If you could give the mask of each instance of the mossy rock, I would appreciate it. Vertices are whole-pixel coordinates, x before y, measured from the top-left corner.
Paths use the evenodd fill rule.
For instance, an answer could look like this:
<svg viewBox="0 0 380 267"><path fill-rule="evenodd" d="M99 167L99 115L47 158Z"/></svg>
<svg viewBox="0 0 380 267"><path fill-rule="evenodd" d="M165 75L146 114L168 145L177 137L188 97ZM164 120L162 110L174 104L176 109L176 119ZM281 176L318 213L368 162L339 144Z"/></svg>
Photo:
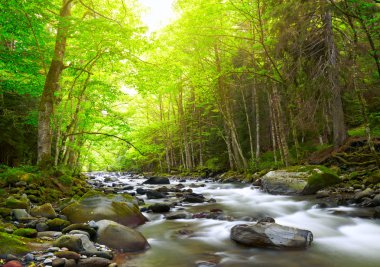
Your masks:
<svg viewBox="0 0 380 267"><path fill-rule="evenodd" d="M376 184L380 183L380 171L375 171L377 172L372 173L366 180L369 184Z"/></svg>
<svg viewBox="0 0 380 267"><path fill-rule="evenodd" d="M70 222L59 218L54 218L56 219L49 220L46 222L49 227L49 230L54 231L62 231L62 230L70 225Z"/></svg>
<svg viewBox="0 0 380 267"><path fill-rule="evenodd" d="M30 202L26 195L25 195L20 198L21 199L16 199L15 197L11 196L7 198L5 202L5 206L6 208L15 209L24 209L29 210L30 206Z"/></svg>
<svg viewBox="0 0 380 267"><path fill-rule="evenodd" d="M54 202L62 198L63 194L61 191L55 189L49 188L47 188L44 190L45 200L50 202Z"/></svg>
<svg viewBox="0 0 380 267"><path fill-rule="evenodd" d="M23 238L18 236L1 232L0 233L0 254L8 254L21 255L26 253L30 250L29 249L24 241L25 241Z"/></svg>
<svg viewBox="0 0 380 267"><path fill-rule="evenodd" d="M58 216L57 215L53 207L50 203L46 203L40 206L33 207L30 212L32 216L39 217L43 217L51 219L52 219Z"/></svg>
<svg viewBox="0 0 380 267"><path fill-rule="evenodd" d="M0 221L0 232L3 232L11 234L17 229L17 227L11 223L4 223Z"/></svg>
<svg viewBox="0 0 380 267"><path fill-rule="evenodd" d="M317 192L318 190L337 184L341 182L340 178L332 173L323 172L321 171L313 170L307 180L307 184L305 188L303 189L302 194L308 195L309 194L313 194Z"/></svg>
<svg viewBox="0 0 380 267"><path fill-rule="evenodd" d="M15 235L29 238L33 238L37 237L37 231L36 229L26 228L20 228L16 230L13 233L13 235Z"/></svg>
<svg viewBox="0 0 380 267"><path fill-rule="evenodd" d="M78 200L65 207L61 212L73 223L84 223L92 220L96 221L106 219L111 220L130 227L135 227L146 222L147 220L141 213L138 206L138 202L131 195L118 195L110 194L108 195L95 191L88 192Z"/></svg>
<svg viewBox="0 0 380 267"><path fill-rule="evenodd" d="M319 190L324 188L341 182L341 181L335 171L323 166L293 166L282 170L272 171L261 178L262 188L265 191L272 194L295 195L302 195L314 194Z"/></svg>

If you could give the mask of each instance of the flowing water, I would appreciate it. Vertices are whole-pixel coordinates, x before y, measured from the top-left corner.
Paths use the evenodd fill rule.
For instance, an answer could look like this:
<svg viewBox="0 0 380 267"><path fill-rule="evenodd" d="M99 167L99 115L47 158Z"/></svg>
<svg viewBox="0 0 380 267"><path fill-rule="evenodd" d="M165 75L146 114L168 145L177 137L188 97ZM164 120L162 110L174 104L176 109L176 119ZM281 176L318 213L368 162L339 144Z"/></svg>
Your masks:
<svg viewBox="0 0 380 267"><path fill-rule="evenodd" d="M223 221L207 219L183 219L171 221L165 220L163 215L159 214L145 213L150 221L137 229L147 238L152 248L143 253L132 255L119 255L119 261L126 267L174 267L201 266L200 262L215 262L218 266L233 267L259 266L272 267L331 267L335 266L354 267L380 267L380 220L361 219L334 215L332 209L317 209L314 202L305 198L269 195L249 185L235 184L226 184L189 180L181 184L188 186L192 183L206 186L192 188L194 192L204 194L206 198L214 198L217 203L190 204L180 207L190 212L201 212L216 208L222 209L226 215L234 216L235 221ZM311 247L306 250L285 251L266 249L249 248L241 246L230 240L230 230L234 225L248 223L242 219L247 216L255 218L265 216L273 217L280 224L310 230L315 237ZM137 186L142 183L143 179L132 179L127 176L119 178L120 183ZM146 203L163 202L170 202L175 200L170 198L166 200L150 200L144 199ZM187 230L188 235L177 234L182 230ZM335 210L354 209L346 207L340 207ZM179 182L172 181L173 186ZM139 187L150 187L145 185Z"/></svg>

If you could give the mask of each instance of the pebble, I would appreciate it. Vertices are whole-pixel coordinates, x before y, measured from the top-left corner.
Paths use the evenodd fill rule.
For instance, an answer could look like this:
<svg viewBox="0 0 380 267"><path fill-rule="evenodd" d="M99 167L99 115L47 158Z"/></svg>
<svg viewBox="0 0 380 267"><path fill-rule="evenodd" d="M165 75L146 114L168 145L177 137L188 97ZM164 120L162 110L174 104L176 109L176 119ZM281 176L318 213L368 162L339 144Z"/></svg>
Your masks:
<svg viewBox="0 0 380 267"><path fill-rule="evenodd" d="M45 265L50 264L52 264L53 260L50 258L46 259L42 262L45 264ZM44 266L46 267L48 266Z"/></svg>
<svg viewBox="0 0 380 267"><path fill-rule="evenodd" d="M34 256L32 253L29 253L24 256L24 260L28 262L31 261L33 261L35 257Z"/></svg>
<svg viewBox="0 0 380 267"><path fill-rule="evenodd" d="M50 247L50 249L49 247L47 251L50 252L56 252L60 250L60 248L58 247Z"/></svg>

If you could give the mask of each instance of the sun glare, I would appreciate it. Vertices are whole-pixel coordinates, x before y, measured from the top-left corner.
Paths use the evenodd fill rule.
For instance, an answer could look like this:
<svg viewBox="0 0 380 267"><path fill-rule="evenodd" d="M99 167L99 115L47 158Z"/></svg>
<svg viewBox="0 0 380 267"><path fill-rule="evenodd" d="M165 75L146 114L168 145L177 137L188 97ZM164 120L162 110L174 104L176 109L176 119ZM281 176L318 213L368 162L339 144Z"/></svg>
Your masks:
<svg viewBox="0 0 380 267"><path fill-rule="evenodd" d="M170 23L170 21L174 19L175 15L172 7L174 0L138 0L149 10L142 15L142 19L145 24L149 27L149 32L153 32L158 30Z"/></svg>

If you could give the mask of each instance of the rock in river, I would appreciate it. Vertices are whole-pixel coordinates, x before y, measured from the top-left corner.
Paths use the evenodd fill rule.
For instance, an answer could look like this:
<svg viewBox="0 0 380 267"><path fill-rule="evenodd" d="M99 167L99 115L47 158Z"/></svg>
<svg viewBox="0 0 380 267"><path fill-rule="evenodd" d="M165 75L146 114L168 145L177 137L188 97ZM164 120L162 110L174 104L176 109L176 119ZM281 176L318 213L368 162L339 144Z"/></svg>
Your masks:
<svg viewBox="0 0 380 267"><path fill-rule="evenodd" d="M84 195L80 200L71 204L62 210L62 213L67 216L71 223L84 223L92 220L96 221L105 219L114 221L129 227L135 227L146 222L147 220L140 211L137 202L133 197L119 194L117 195L103 195L97 192L95 193Z"/></svg>
<svg viewBox="0 0 380 267"><path fill-rule="evenodd" d="M149 179L143 182L143 184L170 184L170 182L168 178L166 177L150 177Z"/></svg>
<svg viewBox="0 0 380 267"><path fill-rule="evenodd" d="M242 224L234 226L231 230L231 239L238 243L248 246L253 247L271 248L294 249L301 249L306 248L311 245L313 239L313 235L310 231L281 225L275 223L265 222L261 222L253 225Z"/></svg>
<svg viewBox="0 0 380 267"><path fill-rule="evenodd" d="M139 232L135 230L125 226L109 220L102 220L97 222L98 229L97 232L97 242L105 245L111 248L123 250L125 252L132 252L141 251L149 248L149 244L143 235Z"/></svg>
<svg viewBox="0 0 380 267"><path fill-rule="evenodd" d="M262 190L271 194L293 195L300 194L304 195L313 194L319 190L331 185L339 183L340 181L339 177L331 171L326 168L314 166L311 169L310 165L305 167L298 167L298 169L283 170L271 171L269 172L261 178L261 186Z"/></svg>
<svg viewBox="0 0 380 267"><path fill-rule="evenodd" d="M162 203L156 203L154 204L149 206L149 208L152 212L156 213L160 213L169 212L170 210L170 205Z"/></svg>

